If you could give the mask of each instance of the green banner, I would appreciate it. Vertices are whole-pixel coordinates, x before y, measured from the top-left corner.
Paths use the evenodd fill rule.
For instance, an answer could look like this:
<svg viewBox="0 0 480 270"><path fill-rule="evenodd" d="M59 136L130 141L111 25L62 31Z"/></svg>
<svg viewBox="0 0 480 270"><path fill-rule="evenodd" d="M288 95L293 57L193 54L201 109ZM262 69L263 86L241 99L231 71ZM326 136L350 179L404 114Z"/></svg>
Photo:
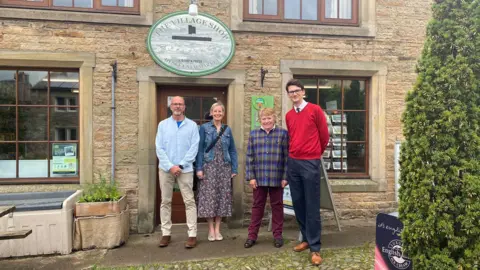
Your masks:
<svg viewBox="0 0 480 270"><path fill-rule="evenodd" d="M251 109L251 130L258 129L261 125L259 119L258 113L261 109L266 108L273 108L274 106L274 97L272 96L252 96Z"/></svg>

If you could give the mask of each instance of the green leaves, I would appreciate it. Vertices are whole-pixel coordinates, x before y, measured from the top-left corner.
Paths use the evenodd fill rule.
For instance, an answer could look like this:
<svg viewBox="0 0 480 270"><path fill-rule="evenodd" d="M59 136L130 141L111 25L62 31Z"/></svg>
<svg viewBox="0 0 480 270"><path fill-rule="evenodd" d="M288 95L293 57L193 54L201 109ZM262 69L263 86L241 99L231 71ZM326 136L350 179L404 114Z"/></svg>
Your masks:
<svg viewBox="0 0 480 270"><path fill-rule="evenodd" d="M417 66L418 78L413 90L408 93L406 110L403 116L405 142L403 143L400 160L401 167L400 190L400 218L405 226L402 236L407 253L413 260L415 269L477 269L480 263L480 60L480 0L441 0L433 4L433 18L428 27L424 50Z"/></svg>
<svg viewBox="0 0 480 270"><path fill-rule="evenodd" d="M83 194L78 202L99 202L114 201L118 201L122 196L115 183L113 184L109 183L108 184L104 176L100 174L99 179L100 177L100 182L92 184L85 185L83 192Z"/></svg>

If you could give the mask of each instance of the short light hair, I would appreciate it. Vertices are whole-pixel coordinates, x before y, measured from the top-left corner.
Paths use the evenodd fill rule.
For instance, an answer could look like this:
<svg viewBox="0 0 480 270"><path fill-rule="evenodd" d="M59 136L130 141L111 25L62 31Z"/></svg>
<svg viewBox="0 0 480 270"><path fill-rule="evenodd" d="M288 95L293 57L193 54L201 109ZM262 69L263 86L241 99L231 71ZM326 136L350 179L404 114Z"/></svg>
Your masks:
<svg viewBox="0 0 480 270"><path fill-rule="evenodd" d="M273 117L276 122L276 116L275 112L273 108L264 108L260 110L258 116L259 114L259 120L261 120L261 117L266 116L273 116Z"/></svg>
<svg viewBox="0 0 480 270"><path fill-rule="evenodd" d="M212 113L215 107L219 106L221 107L223 112L225 113L225 107L222 102L218 101L216 103L212 104L211 108L210 109L210 113Z"/></svg>

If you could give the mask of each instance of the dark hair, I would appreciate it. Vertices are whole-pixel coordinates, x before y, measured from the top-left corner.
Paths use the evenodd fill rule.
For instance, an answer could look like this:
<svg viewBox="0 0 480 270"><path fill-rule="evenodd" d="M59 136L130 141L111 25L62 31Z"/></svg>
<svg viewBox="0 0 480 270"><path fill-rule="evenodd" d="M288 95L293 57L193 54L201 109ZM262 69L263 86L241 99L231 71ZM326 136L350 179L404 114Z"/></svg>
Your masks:
<svg viewBox="0 0 480 270"><path fill-rule="evenodd" d="M287 82L286 87L286 91L288 92L289 85L290 86L296 86L300 87L303 91L304 90L304 86L303 84L300 80L296 79L291 79Z"/></svg>

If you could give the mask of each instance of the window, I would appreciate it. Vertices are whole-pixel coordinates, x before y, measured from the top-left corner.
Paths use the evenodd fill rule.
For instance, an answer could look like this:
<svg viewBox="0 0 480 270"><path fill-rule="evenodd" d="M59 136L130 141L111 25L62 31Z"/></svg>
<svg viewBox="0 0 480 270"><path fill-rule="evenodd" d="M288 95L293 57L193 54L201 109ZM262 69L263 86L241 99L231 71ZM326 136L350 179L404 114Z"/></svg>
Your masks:
<svg viewBox="0 0 480 270"><path fill-rule="evenodd" d="M300 23L327 24L350 25L354 25L358 24L358 0L244 0L244 20L274 21Z"/></svg>
<svg viewBox="0 0 480 270"><path fill-rule="evenodd" d="M29 179L52 179L52 181L71 180L78 179L79 158L78 151L79 142L77 134L79 122L78 106L79 84L78 70L5 70L0 70L0 184L2 180Z"/></svg>
<svg viewBox="0 0 480 270"><path fill-rule="evenodd" d="M7 6L27 7L43 9L70 10L92 12L119 13L139 14L139 0L0 0L0 5Z"/></svg>
<svg viewBox="0 0 480 270"><path fill-rule="evenodd" d="M56 104L55 111L58 112L75 112L77 111L76 102L76 97L69 97L71 98L65 97L55 97L55 106ZM79 90L73 89L73 91L77 91Z"/></svg>
<svg viewBox="0 0 480 270"><path fill-rule="evenodd" d="M322 78L300 77L305 86L305 101L320 105L328 118L332 122L333 131L327 148L323 155L325 165L330 178L360 177L364 176L368 176L368 127L368 80L359 78Z"/></svg>

